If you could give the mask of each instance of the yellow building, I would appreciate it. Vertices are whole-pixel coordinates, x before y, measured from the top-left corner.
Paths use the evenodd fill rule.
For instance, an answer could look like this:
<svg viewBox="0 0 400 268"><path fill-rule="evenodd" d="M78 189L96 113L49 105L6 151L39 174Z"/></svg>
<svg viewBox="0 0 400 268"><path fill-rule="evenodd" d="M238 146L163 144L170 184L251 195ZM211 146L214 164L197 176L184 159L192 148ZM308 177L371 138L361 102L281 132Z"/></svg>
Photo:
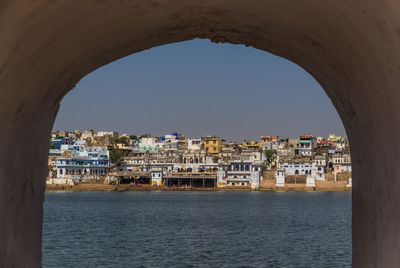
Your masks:
<svg viewBox="0 0 400 268"><path fill-rule="evenodd" d="M242 144L242 148L251 148L256 149L260 148L260 144L259 142L251 141L252 142L243 141Z"/></svg>
<svg viewBox="0 0 400 268"><path fill-rule="evenodd" d="M345 139L341 136L337 136L334 134L329 134L329 136L328 140L332 142L339 143L345 142L344 141Z"/></svg>
<svg viewBox="0 0 400 268"><path fill-rule="evenodd" d="M219 154L222 148L222 139L218 137L210 136L209 136L202 138L203 140L204 148L207 153L214 154Z"/></svg>

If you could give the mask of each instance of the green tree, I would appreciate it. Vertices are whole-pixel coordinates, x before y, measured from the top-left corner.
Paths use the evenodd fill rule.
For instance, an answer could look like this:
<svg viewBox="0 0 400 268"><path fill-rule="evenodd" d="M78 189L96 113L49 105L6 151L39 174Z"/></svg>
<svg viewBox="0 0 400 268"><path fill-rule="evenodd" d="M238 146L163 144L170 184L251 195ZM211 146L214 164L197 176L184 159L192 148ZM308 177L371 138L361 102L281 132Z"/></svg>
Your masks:
<svg viewBox="0 0 400 268"><path fill-rule="evenodd" d="M129 150L117 149L113 149L111 150L110 151L110 157L111 163L115 164L116 166L120 166L123 159L129 152Z"/></svg>
<svg viewBox="0 0 400 268"><path fill-rule="evenodd" d="M145 134L143 135L142 135L138 138L140 139L145 138L149 138L152 136L149 134Z"/></svg>
<svg viewBox="0 0 400 268"><path fill-rule="evenodd" d="M266 164L267 162L268 166L271 166L272 164L275 160L275 154L273 150L266 150L264 153L266 160Z"/></svg>
<svg viewBox="0 0 400 268"><path fill-rule="evenodd" d="M118 144L124 144L125 146L129 146L129 142L130 142L128 137L124 136L121 137L116 140L117 145Z"/></svg>
<svg viewBox="0 0 400 268"><path fill-rule="evenodd" d="M131 140L138 140L138 137L135 135L130 135L129 138Z"/></svg>

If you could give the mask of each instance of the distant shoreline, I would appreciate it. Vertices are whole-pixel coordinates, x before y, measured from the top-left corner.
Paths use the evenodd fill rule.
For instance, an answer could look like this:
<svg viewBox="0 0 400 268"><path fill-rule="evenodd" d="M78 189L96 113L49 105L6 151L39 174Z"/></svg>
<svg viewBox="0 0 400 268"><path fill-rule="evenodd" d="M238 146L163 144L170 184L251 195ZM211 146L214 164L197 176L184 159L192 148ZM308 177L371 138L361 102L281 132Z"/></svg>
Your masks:
<svg viewBox="0 0 400 268"><path fill-rule="evenodd" d="M351 191L351 188L346 187L347 181L326 181L324 182L316 182L316 187L308 187L304 184L286 184L285 187L274 187L272 183L262 186L258 189L252 189L248 187L244 187L204 188L188 188L168 187L170 188L162 187L154 187L150 185L135 186L131 186L127 184L114 185L100 184L80 184L72 186L67 185L47 184L46 187L46 192L57 192L61 191L70 192L107 192L152 191L209 191L234 191L238 192L249 191L272 192L347 192Z"/></svg>

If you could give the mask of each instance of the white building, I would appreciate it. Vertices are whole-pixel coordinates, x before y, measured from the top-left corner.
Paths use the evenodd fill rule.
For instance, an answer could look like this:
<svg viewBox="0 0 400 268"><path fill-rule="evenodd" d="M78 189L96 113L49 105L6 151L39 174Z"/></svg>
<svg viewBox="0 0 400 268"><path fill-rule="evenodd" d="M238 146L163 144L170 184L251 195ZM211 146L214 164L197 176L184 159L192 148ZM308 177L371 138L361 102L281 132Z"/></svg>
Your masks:
<svg viewBox="0 0 400 268"><path fill-rule="evenodd" d="M113 139L117 139L119 137L119 133L114 131L100 131L94 134L95 137L100 137L109 136L113 138ZM125 135L127 134L122 134Z"/></svg>
<svg viewBox="0 0 400 268"><path fill-rule="evenodd" d="M242 161L248 161L253 163L262 161L262 153L260 149L247 148L243 148L239 157Z"/></svg>
<svg viewBox="0 0 400 268"><path fill-rule="evenodd" d="M335 175L342 172L352 172L352 167L351 158L350 154L337 154L339 155L335 155L332 157L333 171L333 172Z"/></svg>
<svg viewBox="0 0 400 268"><path fill-rule="evenodd" d="M89 138L91 138L91 139L96 135L96 131L92 130L86 130L82 133L81 138L81 139L85 140Z"/></svg>
<svg viewBox="0 0 400 268"><path fill-rule="evenodd" d="M138 151L141 152L145 152L156 153L158 149L157 146L157 139L153 137L143 137L145 138L141 138L138 147Z"/></svg>
<svg viewBox="0 0 400 268"><path fill-rule="evenodd" d="M188 139L188 150L201 150L202 142L202 140L200 139Z"/></svg>
<svg viewBox="0 0 400 268"><path fill-rule="evenodd" d="M258 189L260 185L261 175L261 169L262 171L261 165L256 165L250 162L234 161L236 162L231 162L226 171L218 171L217 183L218 187L224 187L228 186L232 187L245 186L250 187L253 189Z"/></svg>
<svg viewBox="0 0 400 268"><path fill-rule="evenodd" d="M152 168L151 173L151 184L154 186L160 186L162 185L163 175L163 169L161 168Z"/></svg>
<svg viewBox="0 0 400 268"><path fill-rule="evenodd" d="M284 187L285 185L285 169L277 169L275 175L276 182L275 185L277 187Z"/></svg>
<svg viewBox="0 0 400 268"><path fill-rule="evenodd" d="M275 142L266 142L262 143L261 149L262 147L262 151L271 150L276 151L280 149L281 148L283 149L285 145L284 143L280 143L279 141Z"/></svg>
<svg viewBox="0 0 400 268"><path fill-rule="evenodd" d="M168 143L174 142L178 140L177 135L169 134L168 134L164 136L165 141Z"/></svg>
<svg viewBox="0 0 400 268"><path fill-rule="evenodd" d="M305 175L312 174L313 170L315 173L315 166L311 160L302 158L303 159L295 159L297 160L291 159L280 159L280 161L278 164L278 168L280 169L284 169L286 175Z"/></svg>
<svg viewBox="0 0 400 268"><path fill-rule="evenodd" d="M79 146L74 146L72 150L68 150L64 151L62 155L57 159L56 166L57 174L57 178L87 179L91 179L96 178L100 176L105 176L109 171L110 167L110 163L109 152L106 147L100 146L87 147Z"/></svg>
<svg viewBox="0 0 400 268"><path fill-rule="evenodd" d="M326 163L327 163L326 158L322 157L316 157L316 159L312 160L308 158L292 159L280 159L278 164L278 168L285 170L285 176L299 175L303 175L310 176L317 180L321 181L325 181Z"/></svg>
<svg viewBox="0 0 400 268"><path fill-rule="evenodd" d="M313 166L315 166L315 170L314 171L313 169L311 174L316 180L321 181L325 181L325 176L327 164L327 160L325 156L316 156L314 160Z"/></svg>

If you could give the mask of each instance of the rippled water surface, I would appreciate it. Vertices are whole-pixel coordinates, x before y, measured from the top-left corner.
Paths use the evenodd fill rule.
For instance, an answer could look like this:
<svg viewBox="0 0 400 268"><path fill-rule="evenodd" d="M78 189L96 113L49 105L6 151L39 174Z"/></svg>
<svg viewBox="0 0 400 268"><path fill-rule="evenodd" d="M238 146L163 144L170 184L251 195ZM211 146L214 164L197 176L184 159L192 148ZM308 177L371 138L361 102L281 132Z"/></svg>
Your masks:
<svg viewBox="0 0 400 268"><path fill-rule="evenodd" d="M71 193L46 193L43 239L43 267L282 267L351 267L351 193L274 193L252 192L126 192L122 193L110 192L75 192Z"/></svg>

